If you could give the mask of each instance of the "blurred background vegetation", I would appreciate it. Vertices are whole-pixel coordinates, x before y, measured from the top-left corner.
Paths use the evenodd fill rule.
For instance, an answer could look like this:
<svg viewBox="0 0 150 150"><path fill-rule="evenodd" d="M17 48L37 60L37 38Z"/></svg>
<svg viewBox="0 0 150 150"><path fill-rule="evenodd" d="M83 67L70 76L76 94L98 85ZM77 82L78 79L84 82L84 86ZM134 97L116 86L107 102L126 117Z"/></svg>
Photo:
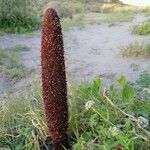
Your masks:
<svg viewBox="0 0 150 150"><path fill-rule="evenodd" d="M0 7L1 5L0 14L0 30L4 32L11 33L22 33L31 32L39 29L43 14L45 9L49 7L56 9L58 13L60 18L61 18L64 29L68 29L71 26L80 26L84 24L90 23L94 23L107 22L113 23L113 20L124 21L130 20L132 17L131 15L138 12L150 14L150 9L145 7L143 8L135 7L128 5L123 4L121 1L117 0L55 0L57 1L51 0L43 0L45 1L37 0L5 0L0 0ZM91 15L85 15L91 13L95 15L89 16ZM112 14L110 15L106 14L111 12ZM149 23L148 26L149 28Z"/></svg>
<svg viewBox="0 0 150 150"><path fill-rule="evenodd" d="M1 8L0 11L0 27L3 31L10 32L23 32L32 31L36 29L38 29L39 25L39 15L38 11L37 2L36 0L0 0L0 4Z"/></svg>
<svg viewBox="0 0 150 150"><path fill-rule="evenodd" d="M37 0L0 0L0 7L1 5L0 14L0 30L3 30L4 32L13 33L21 33L30 32L39 29L41 20L41 18L43 15L44 10L49 7L56 9L58 13L60 18L63 19L64 24L69 24L70 26L70 19L72 19L72 24L75 24L76 21L77 23L83 19L83 14L88 13L98 13L119 12L123 12L121 11L130 12L134 9L129 6L123 6L123 4L118 0L108 0L109 3L116 3L114 4L105 4L103 3L108 1L106 0L55 0L57 1L51 0L47 0L43 1ZM80 16L76 16L77 14L79 15L80 13ZM121 8L124 7L124 9Z"/></svg>

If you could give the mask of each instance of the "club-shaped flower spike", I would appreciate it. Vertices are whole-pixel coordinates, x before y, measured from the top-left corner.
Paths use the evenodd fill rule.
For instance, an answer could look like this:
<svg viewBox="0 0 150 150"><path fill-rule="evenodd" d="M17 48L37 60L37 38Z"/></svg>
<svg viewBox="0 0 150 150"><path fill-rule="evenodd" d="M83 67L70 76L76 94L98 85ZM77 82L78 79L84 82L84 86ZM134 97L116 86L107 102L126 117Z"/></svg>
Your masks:
<svg viewBox="0 0 150 150"><path fill-rule="evenodd" d="M63 39L61 27L60 23L59 18L55 10L51 9L48 9L45 13L43 21L42 30L41 52L42 77L43 97L44 104L47 123L49 130L51 136L53 141L54 147L55 150L61 150L65 148L68 149L68 139L67 135L68 123L68 114L67 93L66 78L65 67L64 54Z"/></svg>

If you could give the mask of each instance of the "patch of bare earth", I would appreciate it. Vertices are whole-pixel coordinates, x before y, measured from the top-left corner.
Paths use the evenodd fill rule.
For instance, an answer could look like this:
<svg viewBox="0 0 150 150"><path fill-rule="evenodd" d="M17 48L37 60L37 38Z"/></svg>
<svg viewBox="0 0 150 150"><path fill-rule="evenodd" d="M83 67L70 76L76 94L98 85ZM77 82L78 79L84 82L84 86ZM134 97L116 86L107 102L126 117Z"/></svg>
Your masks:
<svg viewBox="0 0 150 150"><path fill-rule="evenodd" d="M128 22L120 23L116 25L112 26L104 25L88 25L82 29L77 28L73 28L67 32L64 32L65 54L66 60L66 64L67 76L69 80L77 81L79 83L84 80L90 80L97 76L104 77L107 84L114 79L121 75L125 75L129 81L135 81L141 72L145 70L150 70L150 60L143 58L123 58L120 54L119 48L128 44L136 41L141 42L149 42L150 38L149 36L140 36L131 34L130 28L134 25L139 24L150 18L142 16L136 16L132 22ZM40 80L40 33L38 32L31 35L7 35L0 37L0 48L5 48L9 46L17 45L18 44L22 44L30 47L31 49L30 51L22 52L20 57L21 57L24 64L29 68L33 68L36 70L32 74L12 85L10 80L9 82L4 76L0 74L0 92L8 91L7 89L15 91L22 91L19 89L24 89L32 84L32 82L35 78ZM130 65L135 64L139 66L139 69L135 71Z"/></svg>

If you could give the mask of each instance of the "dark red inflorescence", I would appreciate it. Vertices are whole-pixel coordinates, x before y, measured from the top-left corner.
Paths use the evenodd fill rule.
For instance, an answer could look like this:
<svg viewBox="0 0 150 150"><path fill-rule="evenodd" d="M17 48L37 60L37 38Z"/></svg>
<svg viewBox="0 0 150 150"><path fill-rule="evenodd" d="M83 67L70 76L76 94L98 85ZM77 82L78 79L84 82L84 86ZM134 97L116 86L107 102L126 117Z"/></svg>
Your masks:
<svg viewBox="0 0 150 150"><path fill-rule="evenodd" d="M117 150L123 150L123 148L121 144L120 143L117 147Z"/></svg>
<svg viewBox="0 0 150 150"><path fill-rule="evenodd" d="M61 150L64 146L67 150L68 148L67 130L68 128L68 112L67 95L66 76L65 69L64 54L63 39L61 27L60 23L59 18L55 10L51 9L48 9L45 14L43 22L42 32L41 53L42 76L43 98L43 99L45 107L45 112L49 131L53 140L53 142L55 150Z"/></svg>

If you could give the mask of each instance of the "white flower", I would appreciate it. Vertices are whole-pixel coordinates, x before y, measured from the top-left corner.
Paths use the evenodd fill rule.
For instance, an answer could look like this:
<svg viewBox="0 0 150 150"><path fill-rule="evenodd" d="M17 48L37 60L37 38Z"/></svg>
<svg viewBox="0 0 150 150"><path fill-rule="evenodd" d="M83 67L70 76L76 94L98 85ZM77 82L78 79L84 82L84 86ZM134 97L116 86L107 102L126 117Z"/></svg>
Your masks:
<svg viewBox="0 0 150 150"><path fill-rule="evenodd" d="M111 136L116 136L120 133L118 132L121 132L120 128L115 126L114 127L110 127L109 130L109 132L113 135Z"/></svg>
<svg viewBox="0 0 150 150"><path fill-rule="evenodd" d="M148 119L145 118L141 116L138 118L138 122L143 128L148 126Z"/></svg>
<svg viewBox="0 0 150 150"><path fill-rule="evenodd" d="M95 102L92 100L90 100L86 102L85 107L87 110L92 107L93 104L94 106Z"/></svg>
<svg viewBox="0 0 150 150"><path fill-rule="evenodd" d="M149 95L150 93L150 89L149 88L145 88L142 90L148 92Z"/></svg>

